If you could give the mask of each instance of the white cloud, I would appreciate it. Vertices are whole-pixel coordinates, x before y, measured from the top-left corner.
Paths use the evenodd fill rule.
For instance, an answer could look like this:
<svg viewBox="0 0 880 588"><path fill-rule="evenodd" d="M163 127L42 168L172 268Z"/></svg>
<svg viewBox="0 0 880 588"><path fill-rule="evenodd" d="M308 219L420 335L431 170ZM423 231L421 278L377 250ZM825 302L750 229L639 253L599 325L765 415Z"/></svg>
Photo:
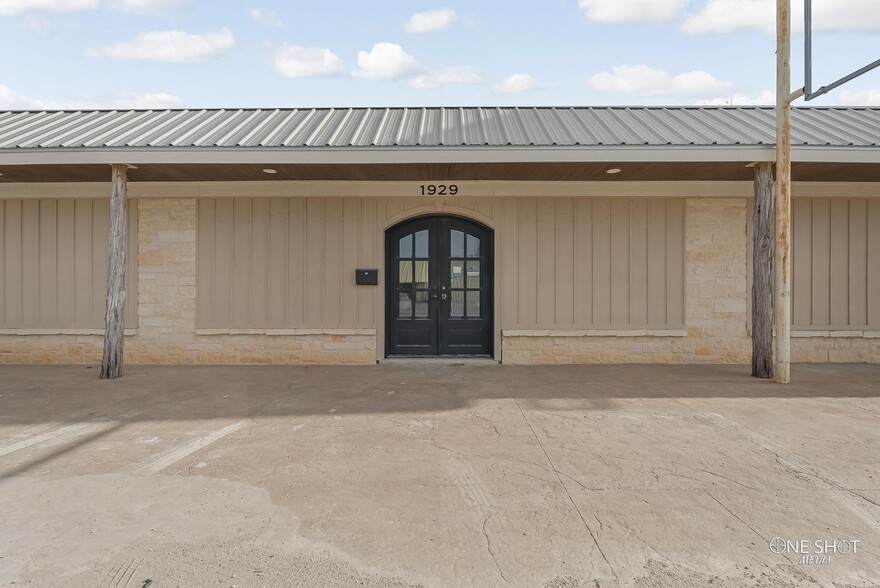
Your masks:
<svg viewBox="0 0 880 588"><path fill-rule="evenodd" d="M309 48L285 44L276 52L273 63L275 70L284 77L292 78L321 77L340 75L342 71L342 63L338 55L329 50L315 47Z"/></svg>
<svg viewBox="0 0 880 588"><path fill-rule="evenodd" d="M579 0L579 4L589 20L602 23L635 23L639 22L658 23L670 22L678 18L690 0Z"/></svg>
<svg viewBox="0 0 880 588"><path fill-rule="evenodd" d="M838 99L838 103L842 105L859 106L880 106L880 88L875 89L861 90L841 90Z"/></svg>
<svg viewBox="0 0 880 588"><path fill-rule="evenodd" d="M414 13L404 25L405 30L410 33L416 34L444 30L449 28L457 18L455 11L449 7L440 9Z"/></svg>
<svg viewBox="0 0 880 588"><path fill-rule="evenodd" d="M611 73L604 72L591 76L588 81L593 89L602 92L647 96L672 95L705 96L722 95L734 86L729 82L721 81L705 71L696 71L674 74L642 64L631 66L614 66Z"/></svg>
<svg viewBox="0 0 880 588"><path fill-rule="evenodd" d="M111 9L122 12L148 16L164 16L170 14L181 12L185 7L191 4L192 0L111 0L108 4Z"/></svg>
<svg viewBox="0 0 880 588"><path fill-rule="evenodd" d="M705 6L699 11L687 17L682 25L682 30L689 34L724 33L745 29L757 29L769 33L775 32L776 9L774 0L707 0ZM813 4L813 31L849 31L880 32L880 11L875 0L815 0ZM803 1L792 2L792 28L797 32L803 32Z"/></svg>
<svg viewBox="0 0 880 588"><path fill-rule="evenodd" d="M727 96L721 96L699 101L698 104L705 105L724 105L739 106L762 105L775 105L775 92L770 90L765 90L757 96L753 97L743 94L733 93Z"/></svg>
<svg viewBox="0 0 880 588"><path fill-rule="evenodd" d="M22 30L30 31L42 36L48 36L52 31L52 26L49 20L32 16L27 16L21 26Z"/></svg>
<svg viewBox="0 0 880 588"><path fill-rule="evenodd" d="M99 4L99 0L0 0L0 16L14 16L22 13L29 12L72 13L98 9Z"/></svg>
<svg viewBox="0 0 880 588"><path fill-rule="evenodd" d="M282 20L274 10L270 9L256 8L252 8L249 13L253 21L262 26L283 28L284 24Z"/></svg>
<svg viewBox="0 0 880 588"><path fill-rule="evenodd" d="M363 78L384 80L389 79L399 79L417 73L420 68L418 61L412 56L406 53L400 45L389 43L376 43L370 52L358 51L358 64L361 69L353 71L352 75Z"/></svg>
<svg viewBox="0 0 880 588"><path fill-rule="evenodd" d="M455 66L442 69L430 71L414 78L410 83L412 87L419 89L435 89L445 85L458 84L479 84L483 82L484 78L479 72L468 66Z"/></svg>
<svg viewBox="0 0 880 588"><path fill-rule="evenodd" d="M186 63L201 62L221 56L229 49L235 46L234 36L228 28L223 28L215 33L194 34L181 31L152 31L138 34L133 41L120 43L112 46L86 49L85 55L89 57L103 57L115 59L133 59L150 60L174 63Z"/></svg>
<svg viewBox="0 0 880 588"><path fill-rule="evenodd" d="M537 88L537 82L530 74L516 73L505 78L494 86L495 92L506 93L519 93L529 91Z"/></svg>
<svg viewBox="0 0 880 588"><path fill-rule="evenodd" d="M57 110L130 109L168 109L182 106L183 100L176 96L165 93L122 93L103 98L96 98L68 101L49 101L32 98L19 94L7 86L0 84L0 109L15 110Z"/></svg>

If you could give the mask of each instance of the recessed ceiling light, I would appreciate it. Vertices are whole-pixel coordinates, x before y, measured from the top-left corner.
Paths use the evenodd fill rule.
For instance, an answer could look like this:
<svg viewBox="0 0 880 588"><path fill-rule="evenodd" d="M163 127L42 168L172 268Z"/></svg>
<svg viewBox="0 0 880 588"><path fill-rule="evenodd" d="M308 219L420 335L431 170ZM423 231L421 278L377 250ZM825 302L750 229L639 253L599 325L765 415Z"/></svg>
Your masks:
<svg viewBox="0 0 880 588"><path fill-rule="evenodd" d="M262 171L267 174L276 174L277 172L277 170L270 168L266 168L262 170Z"/></svg>
<svg viewBox="0 0 880 588"><path fill-rule="evenodd" d="M621 169L617 168L611 168L607 170L606 169L606 173L611 174L617 174L621 172Z"/></svg>

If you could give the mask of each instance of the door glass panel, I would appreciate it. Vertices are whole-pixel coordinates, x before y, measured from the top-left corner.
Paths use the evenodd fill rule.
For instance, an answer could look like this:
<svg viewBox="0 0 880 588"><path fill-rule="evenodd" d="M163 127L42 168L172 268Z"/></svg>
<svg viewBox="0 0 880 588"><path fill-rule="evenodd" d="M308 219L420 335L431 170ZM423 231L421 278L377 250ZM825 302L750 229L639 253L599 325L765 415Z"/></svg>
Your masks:
<svg viewBox="0 0 880 588"><path fill-rule="evenodd" d="M480 288L480 260L467 260L467 288L472 289Z"/></svg>
<svg viewBox="0 0 880 588"><path fill-rule="evenodd" d="M464 257L464 232L456 230L451 230L451 257Z"/></svg>
<svg viewBox="0 0 880 588"><path fill-rule="evenodd" d="M412 246L413 242L413 238L412 233L403 237L399 241L399 257L412 257L412 253L413 251Z"/></svg>
<svg viewBox="0 0 880 588"><path fill-rule="evenodd" d="M459 290L457 291L451 291L450 316L455 317L464 317L464 291Z"/></svg>
<svg viewBox="0 0 880 588"><path fill-rule="evenodd" d="M413 262L410 260L401 260L399 263L399 276L398 281L401 286L409 285L413 283Z"/></svg>
<svg viewBox="0 0 880 588"><path fill-rule="evenodd" d="M415 257L422 258L428 257L428 230L422 230L415 233Z"/></svg>
<svg viewBox="0 0 880 588"><path fill-rule="evenodd" d="M480 239L472 235L468 234L467 237L467 257L480 257Z"/></svg>
<svg viewBox="0 0 880 588"><path fill-rule="evenodd" d="M417 318L427 318L429 315L429 291L416 291L415 316Z"/></svg>
<svg viewBox="0 0 880 588"><path fill-rule="evenodd" d="M480 291L467 291L467 316L470 318L480 318Z"/></svg>
<svg viewBox="0 0 880 588"><path fill-rule="evenodd" d="M412 318L413 308L412 292L398 292L399 299L398 316L401 318Z"/></svg>
<svg viewBox="0 0 880 588"><path fill-rule="evenodd" d="M464 263L463 260L452 260L450 263L450 288L464 288L464 271L463 267Z"/></svg>
<svg viewBox="0 0 880 588"><path fill-rule="evenodd" d="M429 260L419 260L415 262L415 268L414 281L417 288L428 288Z"/></svg>

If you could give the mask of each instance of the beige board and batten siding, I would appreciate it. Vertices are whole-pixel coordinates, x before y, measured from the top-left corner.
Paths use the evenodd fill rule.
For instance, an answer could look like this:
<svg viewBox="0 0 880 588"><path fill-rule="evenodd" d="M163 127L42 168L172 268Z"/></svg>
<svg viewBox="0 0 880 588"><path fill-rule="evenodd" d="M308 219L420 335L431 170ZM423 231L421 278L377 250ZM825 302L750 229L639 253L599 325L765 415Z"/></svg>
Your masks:
<svg viewBox="0 0 880 588"><path fill-rule="evenodd" d="M638 329L683 329L685 301L685 199L665 198L521 198L506 200L503 205L503 233L500 244L505 253L502 269L503 329L604 329L615 330Z"/></svg>
<svg viewBox="0 0 880 588"><path fill-rule="evenodd" d="M351 329L376 328L376 287L355 286L354 270L359 267L376 267L376 249L381 228L376 228L376 201L355 198L220 198L198 200L197 296L197 328L202 329L294 329L298 328Z"/></svg>
<svg viewBox="0 0 880 588"><path fill-rule="evenodd" d="M880 199L854 198L810 198L793 200L793 329L798 330L859 331L880 331Z"/></svg>
<svg viewBox="0 0 880 588"><path fill-rule="evenodd" d="M102 329L104 325L107 282L109 223L109 203L107 199L79 199L0 199L0 329L6 331ZM125 318L127 328L136 327L137 318L137 264L129 263L126 281L127 299ZM127 252L129 260L137 258L137 201L129 201Z"/></svg>
<svg viewBox="0 0 880 588"><path fill-rule="evenodd" d="M469 216L494 228L498 255L496 305L501 304L500 329L684 329L685 199L645 198L517 198L448 202L438 205L424 201L407 202L362 198L199 198L197 302L197 326L201 329L378 328L382 315L383 288L354 285L354 270L359 267L382 267L385 228L409 214L455 214Z"/></svg>

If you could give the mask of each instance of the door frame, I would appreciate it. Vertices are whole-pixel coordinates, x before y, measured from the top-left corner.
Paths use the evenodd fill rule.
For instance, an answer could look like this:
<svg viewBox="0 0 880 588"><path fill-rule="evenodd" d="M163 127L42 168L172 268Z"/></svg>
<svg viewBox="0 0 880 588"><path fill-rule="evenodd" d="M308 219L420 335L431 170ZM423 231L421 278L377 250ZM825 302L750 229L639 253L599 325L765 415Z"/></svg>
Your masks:
<svg viewBox="0 0 880 588"><path fill-rule="evenodd" d="M491 258L493 271L492 292L492 318L491 322L492 338L492 359L500 363L502 359L501 312L501 273L503 252L498 245L501 237L500 227L494 218L471 209L461 208L457 204L438 202L412 208L389 217L382 223L378 223L377 242L379 249L376 253L379 272L379 284L374 306L376 314L376 362L381 363L389 359L386 355L386 337L387 319L386 312L387 274L386 261L387 257L386 244L387 231L399 225L417 218L439 216L456 217L479 224L490 233L492 238Z"/></svg>

